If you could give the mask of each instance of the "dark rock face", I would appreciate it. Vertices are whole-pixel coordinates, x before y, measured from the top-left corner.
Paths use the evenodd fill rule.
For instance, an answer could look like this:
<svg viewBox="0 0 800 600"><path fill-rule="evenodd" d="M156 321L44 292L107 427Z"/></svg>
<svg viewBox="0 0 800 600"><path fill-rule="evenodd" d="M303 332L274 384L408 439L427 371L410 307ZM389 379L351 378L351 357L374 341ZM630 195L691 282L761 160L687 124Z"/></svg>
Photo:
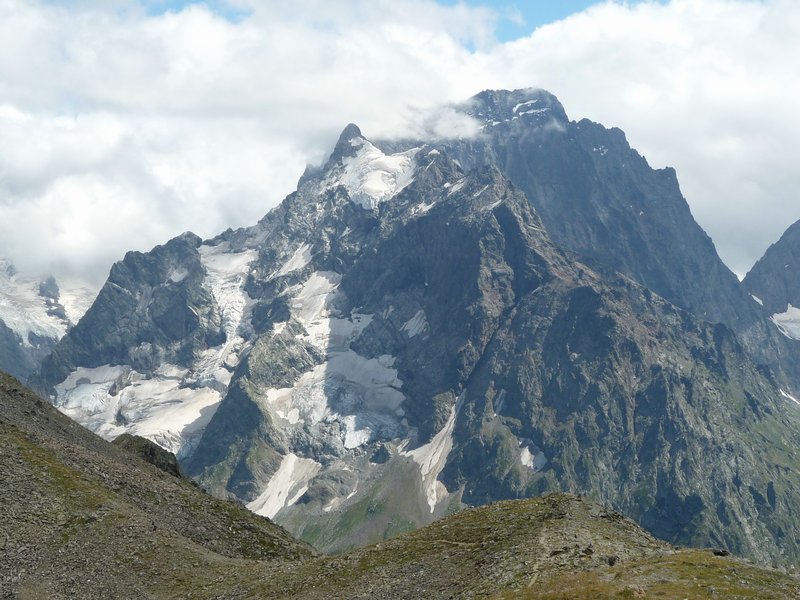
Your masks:
<svg viewBox="0 0 800 600"><path fill-rule="evenodd" d="M187 234L147 254L131 253L116 267L95 306L59 346L41 373L51 389L81 368L121 363L152 374L164 363L197 370L204 350L237 340L238 349L225 360L218 408L182 460L187 473L218 495L232 494L319 547L336 550L419 526L461 506L558 490L586 493L611 503L671 541L724 547L763 560L799 556L800 522L792 508L800 505L796 444L800 437L800 417L764 369L757 368L730 327L696 318L760 325L766 318L716 257L710 241L691 218L671 171L651 171L619 133L587 122L570 123L554 96L527 92L483 93L470 108L492 130L476 140L399 147L403 152L386 155L349 125L325 167L306 171L296 191L256 225L204 242ZM210 293L221 276L211 268L243 263L243 283ZM183 383L172 391L180 402L201 391ZM237 301L242 322L230 320L231 297ZM717 287L684 289L698 278Z"/></svg>
<svg viewBox="0 0 800 600"><path fill-rule="evenodd" d="M36 370L41 362L55 346L56 340L51 340L43 346L36 347L26 347L18 334L8 327L0 319L0 369L5 371L15 376L23 379Z"/></svg>
<svg viewBox="0 0 800 600"><path fill-rule="evenodd" d="M725 323L738 330L745 330L760 318L759 312L734 275L720 260L711 240L693 218L679 188L674 169L654 170L628 143L622 131L585 120L570 122L556 97L542 90L484 91L460 109L485 124L478 138L446 144L449 152L468 170L479 164L494 164L529 198L554 241L593 266L605 266L626 275L703 320Z"/></svg>
<svg viewBox="0 0 800 600"><path fill-rule="evenodd" d="M781 313L785 312L790 304L796 307L800 307L800 220L788 228L779 241L769 247L765 254L753 267L743 281L746 288L763 303L764 309L770 314Z"/></svg>
<svg viewBox="0 0 800 600"><path fill-rule="evenodd" d="M118 437L112 442L114 445L135 455L165 472L176 477L183 477L176 458L174 454L165 450L153 442L145 438L124 433Z"/></svg>
<svg viewBox="0 0 800 600"><path fill-rule="evenodd" d="M202 241L197 236L187 233L147 253L129 252L122 261L113 266L108 279L91 308L43 363L39 378L34 378L34 385L46 391L53 384L62 381L76 366L95 367L106 364L127 364L142 372L151 371L164 361L183 366L191 362L196 352L217 343L225 335L221 328L219 315L210 296L202 286L204 271L196 249Z"/></svg>

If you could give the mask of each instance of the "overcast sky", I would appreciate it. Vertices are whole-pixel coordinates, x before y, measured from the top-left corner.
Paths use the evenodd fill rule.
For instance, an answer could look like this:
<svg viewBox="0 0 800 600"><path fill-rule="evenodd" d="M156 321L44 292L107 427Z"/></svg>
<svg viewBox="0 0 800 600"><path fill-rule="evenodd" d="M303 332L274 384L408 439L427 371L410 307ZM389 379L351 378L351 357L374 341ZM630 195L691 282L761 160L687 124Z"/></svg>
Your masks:
<svg viewBox="0 0 800 600"><path fill-rule="evenodd" d="M209 238L226 228L252 224L292 190L306 163L318 163L327 155L344 124L356 122L368 138L406 133L434 106L466 98L485 88L543 87L558 96L572 119L588 118L626 130L629 141L656 167L674 166L695 218L709 232L725 262L740 275L800 216L800 66L800 3L796 0L673 0L669 2L509 1L463 3L427 0L329 0L193 2L149 0L56 1L0 0L0 252L25 270L91 278L99 286L112 263L130 249L146 250L187 229Z"/></svg>

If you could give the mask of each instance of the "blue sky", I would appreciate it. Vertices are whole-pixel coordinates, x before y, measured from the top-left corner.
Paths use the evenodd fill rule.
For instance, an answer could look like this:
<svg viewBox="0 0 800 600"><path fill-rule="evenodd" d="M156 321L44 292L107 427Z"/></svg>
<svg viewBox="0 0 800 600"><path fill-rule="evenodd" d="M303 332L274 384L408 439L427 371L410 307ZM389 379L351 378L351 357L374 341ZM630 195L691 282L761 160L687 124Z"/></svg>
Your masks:
<svg viewBox="0 0 800 600"><path fill-rule="evenodd" d="M600 3L600 0L527 0L523 1L497 0L481 2L473 0L465 3L474 6L487 6L492 8L501 16L497 24L497 36L500 41L509 41L528 34L536 27L562 19L574 13L579 12L592 5ZM441 4L451 5L459 3L454 0L440 0Z"/></svg>
<svg viewBox="0 0 800 600"><path fill-rule="evenodd" d="M522 1L508 0L437 0L442 5L454 5L460 3L475 7L491 7L499 16L496 33L499 41L508 41L527 35L537 27L549 23L562 19L574 13L579 12L592 5L600 3L604 0L526 0ZM224 0L141 0L151 14L158 14L170 11L177 11L191 4L205 4L217 13L235 21L246 14L232 7Z"/></svg>
<svg viewBox="0 0 800 600"><path fill-rule="evenodd" d="M436 0L443 5L453 5L461 3L475 7L488 7L494 10L498 15L496 34L499 41L504 42L527 36L537 27L557 21L575 13L580 12L593 5L600 4L606 0ZM204 4L217 13L232 21L236 21L246 16L246 12L234 8L225 0L141 0L151 14L159 14L170 11L178 11L190 4ZM635 4L650 0L616 0L620 3ZM652 0L662 2L666 0Z"/></svg>

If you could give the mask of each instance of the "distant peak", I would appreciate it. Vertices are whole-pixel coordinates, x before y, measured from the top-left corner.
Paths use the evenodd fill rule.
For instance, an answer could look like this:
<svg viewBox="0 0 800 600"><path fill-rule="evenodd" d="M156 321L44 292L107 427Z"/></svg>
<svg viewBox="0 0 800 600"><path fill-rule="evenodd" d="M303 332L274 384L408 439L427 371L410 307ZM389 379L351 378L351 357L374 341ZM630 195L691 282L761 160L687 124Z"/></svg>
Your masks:
<svg viewBox="0 0 800 600"><path fill-rule="evenodd" d="M357 125L350 123L344 129L340 135L330 160L334 162L340 162L344 157L354 156L358 148L362 146L365 139L362 134L360 129Z"/></svg>
<svg viewBox="0 0 800 600"><path fill-rule="evenodd" d="M564 109L556 96L544 90L536 88L525 88L514 90L485 90L475 95L463 106L463 110L469 115L483 121L509 121L528 116L545 116L566 123L568 118Z"/></svg>
<svg viewBox="0 0 800 600"><path fill-rule="evenodd" d="M340 135L339 140L340 143L349 141L355 138L363 138L362 133L359 127L353 123L349 123L344 129Z"/></svg>

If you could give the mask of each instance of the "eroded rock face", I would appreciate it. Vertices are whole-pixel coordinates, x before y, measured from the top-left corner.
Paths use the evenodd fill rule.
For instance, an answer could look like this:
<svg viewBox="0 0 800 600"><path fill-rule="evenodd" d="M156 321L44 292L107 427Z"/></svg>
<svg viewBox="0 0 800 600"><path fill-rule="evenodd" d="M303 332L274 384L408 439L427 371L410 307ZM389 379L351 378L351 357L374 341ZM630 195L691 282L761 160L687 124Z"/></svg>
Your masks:
<svg viewBox="0 0 800 600"><path fill-rule="evenodd" d="M785 441L800 439L797 408L752 362L728 326L708 324L629 278L667 269L667 259L634 252L620 262L624 277L607 268L592 269L552 241L528 196L494 165L507 168L539 143L552 147L540 166L518 166L541 190L565 188L550 198L551 216L563 194L612 213L632 184L642 206L692 219L680 206L673 175L648 171L618 133L608 132L618 146L583 157L594 138L571 140L569 132L597 127L569 123L555 98L537 91L495 95L487 127L507 129L509 163L487 158L501 139L407 145L394 149L367 141L355 126L346 127L327 165L304 174L296 191L252 228L226 232L207 242L187 234L147 254L131 253L115 267L95 306L58 347L41 374L58 407L108 438L126 432L146 436L178 454L187 473L217 495L231 494L320 548L338 550L417 527L463 506L560 490L589 493L619 507L670 540L729 547L757 558L796 556L799 522L791 509L799 503L795 447ZM574 239L598 239L601 220L575 224ZM641 224L629 237L644 239L655 231ZM671 208L655 207L664 200L655 193L673 194ZM638 166L629 174L621 154ZM627 228L621 216L614 227Z"/></svg>

